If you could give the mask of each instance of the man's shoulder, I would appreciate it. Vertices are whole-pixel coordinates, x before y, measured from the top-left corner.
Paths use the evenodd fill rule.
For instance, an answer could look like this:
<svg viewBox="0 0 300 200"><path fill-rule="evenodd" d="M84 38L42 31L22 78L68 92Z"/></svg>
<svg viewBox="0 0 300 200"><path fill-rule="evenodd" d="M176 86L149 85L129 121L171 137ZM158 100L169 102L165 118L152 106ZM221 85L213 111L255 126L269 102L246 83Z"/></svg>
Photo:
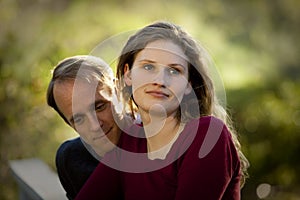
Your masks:
<svg viewBox="0 0 300 200"><path fill-rule="evenodd" d="M57 153L72 153L73 151L84 150L85 148L81 141L80 137L75 138L71 139L70 139L63 142L59 147L57 151Z"/></svg>
<svg viewBox="0 0 300 200"><path fill-rule="evenodd" d="M99 161L94 158L88 151L81 140L79 136L73 139L69 139L63 142L59 147L56 153L56 166L59 177L60 180L67 193L67 196L74 198L80 189L99 163Z"/></svg>
<svg viewBox="0 0 300 200"><path fill-rule="evenodd" d="M79 137L76 138L67 140L62 143L59 147L56 153L56 158L57 162L59 160L66 162L68 162L70 161L74 162L74 160L87 161L87 160L92 161L96 163L99 162L91 154L84 145Z"/></svg>

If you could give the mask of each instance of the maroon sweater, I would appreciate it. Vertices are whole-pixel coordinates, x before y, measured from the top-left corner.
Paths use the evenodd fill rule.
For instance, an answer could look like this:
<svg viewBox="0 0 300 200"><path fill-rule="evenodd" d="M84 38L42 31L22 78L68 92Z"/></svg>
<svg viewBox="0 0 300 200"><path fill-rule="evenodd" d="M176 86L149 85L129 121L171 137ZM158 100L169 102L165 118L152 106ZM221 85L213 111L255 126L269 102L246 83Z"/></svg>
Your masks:
<svg viewBox="0 0 300 200"><path fill-rule="evenodd" d="M120 148L108 153L97 167L76 198L77 200L84 199L101 199L156 200L181 200L192 199L215 200L222 199L235 200L240 199L240 163L237 152L233 143L229 132L225 125L218 119L211 117L203 117L199 119L190 121L186 126L175 142L164 160L159 159L151 160L147 159L147 144L142 127L138 126L133 126L127 131L129 134L123 133L120 142Z"/></svg>

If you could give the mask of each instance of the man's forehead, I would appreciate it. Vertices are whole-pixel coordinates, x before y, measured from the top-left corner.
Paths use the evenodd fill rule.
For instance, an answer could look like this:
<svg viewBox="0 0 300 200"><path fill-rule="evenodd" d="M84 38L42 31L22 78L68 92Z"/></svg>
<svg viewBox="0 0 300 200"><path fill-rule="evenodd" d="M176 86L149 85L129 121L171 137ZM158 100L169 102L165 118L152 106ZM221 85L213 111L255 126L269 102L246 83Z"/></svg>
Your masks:
<svg viewBox="0 0 300 200"><path fill-rule="evenodd" d="M74 84L73 93L73 107L77 105L80 106L84 104L86 105L89 104L94 104L95 102L100 100L107 101L110 99L111 94L110 89L107 85L100 82L96 83L78 82L78 84L76 83Z"/></svg>
<svg viewBox="0 0 300 200"><path fill-rule="evenodd" d="M74 115L79 114L83 114L89 111L95 107L95 103L102 102L107 102L109 97L111 96L109 91L110 91L109 87L105 84L99 83L93 83L83 80L79 80L70 79L62 81L57 81L54 85L53 93L57 105L59 109L69 121Z"/></svg>

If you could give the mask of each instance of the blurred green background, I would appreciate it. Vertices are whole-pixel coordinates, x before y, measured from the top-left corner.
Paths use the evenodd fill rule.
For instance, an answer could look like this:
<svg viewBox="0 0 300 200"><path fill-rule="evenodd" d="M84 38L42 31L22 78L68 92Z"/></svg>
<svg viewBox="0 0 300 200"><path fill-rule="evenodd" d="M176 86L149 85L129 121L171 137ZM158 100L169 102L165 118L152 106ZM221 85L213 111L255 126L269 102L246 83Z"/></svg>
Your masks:
<svg viewBox="0 0 300 200"><path fill-rule="evenodd" d="M242 200L253 200L261 198L279 200L293 200L300 199L300 57L300 0L230 0L226 1L198 0L137 1L123 0L100 1L88 0L0 0L0 151L1 168L0 173L0 199L7 200L18 198L17 188L8 167L8 160L35 157L42 159L55 170L54 159L56 150L62 141L76 135L59 117L54 111L47 107L45 99L46 88L51 76L50 71L57 62L66 57L78 54L89 54L96 45L112 36L123 32L140 28L156 20L170 20L182 26L204 45L211 55L223 80L227 98L227 105L237 128L243 149L251 164L249 171L250 177L242 191Z"/></svg>

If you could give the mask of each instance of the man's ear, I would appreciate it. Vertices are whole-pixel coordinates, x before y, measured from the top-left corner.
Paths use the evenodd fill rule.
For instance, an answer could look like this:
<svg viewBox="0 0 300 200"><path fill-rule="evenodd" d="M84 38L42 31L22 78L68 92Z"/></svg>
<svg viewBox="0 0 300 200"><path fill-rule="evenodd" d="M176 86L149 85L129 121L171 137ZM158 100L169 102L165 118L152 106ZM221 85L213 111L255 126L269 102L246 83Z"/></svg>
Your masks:
<svg viewBox="0 0 300 200"><path fill-rule="evenodd" d="M185 95L186 95L190 94L193 88L192 87L191 82L188 82L187 87L185 91Z"/></svg>
<svg viewBox="0 0 300 200"><path fill-rule="evenodd" d="M131 72L129 68L129 65L127 64L125 64L124 71L124 82L125 82L127 86L131 86L132 85Z"/></svg>

